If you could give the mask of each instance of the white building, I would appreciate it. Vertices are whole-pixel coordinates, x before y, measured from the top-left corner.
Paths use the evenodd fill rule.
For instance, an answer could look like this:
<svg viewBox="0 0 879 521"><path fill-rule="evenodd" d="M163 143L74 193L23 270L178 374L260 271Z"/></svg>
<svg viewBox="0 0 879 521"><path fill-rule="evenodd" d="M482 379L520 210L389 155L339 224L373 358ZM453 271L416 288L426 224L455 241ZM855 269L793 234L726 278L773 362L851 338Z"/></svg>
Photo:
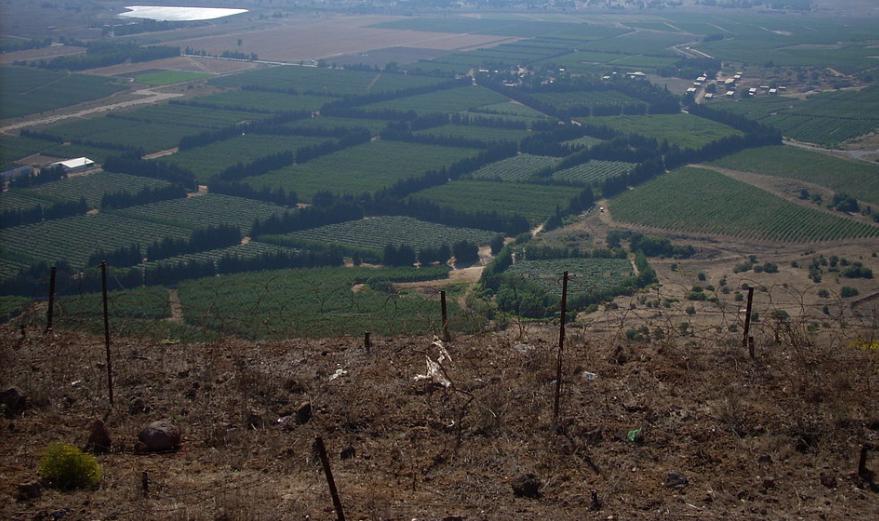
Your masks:
<svg viewBox="0 0 879 521"><path fill-rule="evenodd" d="M68 173L72 173L82 171L92 167L96 164L94 161L86 157L81 157L53 163L49 167L60 166Z"/></svg>

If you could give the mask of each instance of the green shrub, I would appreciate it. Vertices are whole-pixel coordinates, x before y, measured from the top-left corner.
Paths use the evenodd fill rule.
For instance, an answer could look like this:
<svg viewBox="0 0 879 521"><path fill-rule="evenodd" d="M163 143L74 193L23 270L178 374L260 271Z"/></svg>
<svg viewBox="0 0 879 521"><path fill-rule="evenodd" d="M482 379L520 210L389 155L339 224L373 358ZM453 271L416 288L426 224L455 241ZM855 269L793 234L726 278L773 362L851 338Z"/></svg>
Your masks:
<svg viewBox="0 0 879 521"><path fill-rule="evenodd" d="M94 457L71 445L58 442L50 443L39 464L38 469L39 475L52 486L64 490L70 490L78 488L95 488L102 478L102 470L100 465Z"/></svg>
<svg viewBox="0 0 879 521"><path fill-rule="evenodd" d="M855 288L844 286L841 291L841 296L844 298L848 298L856 296L859 294L859 291Z"/></svg>

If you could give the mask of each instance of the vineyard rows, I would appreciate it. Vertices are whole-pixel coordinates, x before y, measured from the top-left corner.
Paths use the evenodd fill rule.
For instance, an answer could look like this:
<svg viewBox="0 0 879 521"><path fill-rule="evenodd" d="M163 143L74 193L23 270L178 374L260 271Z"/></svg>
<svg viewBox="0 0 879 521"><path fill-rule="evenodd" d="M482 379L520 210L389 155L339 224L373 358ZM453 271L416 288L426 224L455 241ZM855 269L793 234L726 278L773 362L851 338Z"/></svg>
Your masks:
<svg viewBox="0 0 879 521"><path fill-rule="evenodd" d="M554 180L585 185L593 185L598 184L608 178L616 177L629 172L635 165L630 163L615 161L609 161L594 160L566 169L558 171L553 173L551 178Z"/></svg>
<svg viewBox="0 0 879 521"><path fill-rule="evenodd" d="M471 125L443 125L443 126L427 129L415 132L416 135L425 135L467 139L487 143L491 143L504 141L517 143L530 134L528 130L522 129L514 129L486 127Z"/></svg>
<svg viewBox="0 0 879 521"><path fill-rule="evenodd" d="M88 175L71 177L57 181L22 190L21 192L45 199L56 201L78 201L81 197L85 198L90 208L99 208L101 199L104 194L120 192L134 193L146 187L155 188L169 186L167 182L160 180L104 171Z"/></svg>
<svg viewBox="0 0 879 521"><path fill-rule="evenodd" d="M130 218L165 225L191 229L224 224L239 226L245 234L248 230L256 219L264 219L274 214L283 213L286 208L268 203L228 195L208 193L194 197L162 201L116 211L112 213Z"/></svg>
<svg viewBox="0 0 879 521"><path fill-rule="evenodd" d="M211 84L220 87L229 87L256 86L275 89L294 89L300 92L318 92L334 96L353 96L415 88L439 83L444 79L431 77L394 74L386 74L368 71L286 66L244 72L211 80Z"/></svg>
<svg viewBox="0 0 879 521"><path fill-rule="evenodd" d="M546 168L552 167L559 162L558 158L547 156L539 156L526 154L522 154L490 164L478 170L472 174L472 178L482 180L488 180L522 182L529 180L534 174Z"/></svg>
<svg viewBox="0 0 879 521"><path fill-rule="evenodd" d="M370 104L363 107L367 111L374 111L390 109L403 112L414 111L419 114L463 112L475 108L508 101L505 97L484 87L478 86L466 86L450 89L446 89L424 94L394 99Z"/></svg>
<svg viewBox="0 0 879 521"><path fill-rule="evenodd" d="M224 257L229 256L241 259L253 258L265 254L281 251L288 252L292 251L291 249L269 244L253 241L244 244L240 244L224 248L217 249L181 255L160 260L145 263L145 267L149 268L161 265L172 265L192 261L206 261L211 260L215 262Z"/></svg>
<svg viewBox="0 0 879 521"><path fill-rule="evenodd" d="M230 110L251 110L257 112L318 111L322 105L334 99L326 96L304 95L294 95L282 93L247 90L229 91L202 97L193 98L191 101L224 107Z"/></svg>
<svg viewBox="0 0 879 521"><path fill-rule="evenodd" d="M513 279L522 279L539 287L551 295L560 296L562 289L562 276L565 271L569 271L569 283L568 287L569 295L574 296L584 293L594 293L608 291L618 287L623 283L635 276L629 259L579 258L567 258L565 259L535 260L526 260L515 263L505 273L505 277Z"/></svg>

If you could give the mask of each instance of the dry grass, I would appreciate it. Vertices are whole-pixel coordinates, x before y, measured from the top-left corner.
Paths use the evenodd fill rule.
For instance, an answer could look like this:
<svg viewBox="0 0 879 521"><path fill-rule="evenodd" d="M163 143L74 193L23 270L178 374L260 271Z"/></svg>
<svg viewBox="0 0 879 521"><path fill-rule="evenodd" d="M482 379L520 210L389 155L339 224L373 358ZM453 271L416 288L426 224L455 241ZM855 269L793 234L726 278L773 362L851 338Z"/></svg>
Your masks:
<svg viewBox="0 0 879 521"><path fill-rule="evenodd" d="M860 444L879 440L876 411L879 354L815 338L784 334L775 346L762 337L757 361L738 347L738 335L718 335L711 341L672 337L656 343L626 343L620 335L596 335L573 328L566 353L561 428L553 430L552 403L556 336L553 329L531 325L520 340L513 331L458 338L448 347L453 361L444 362L451 388L412 379L424 370L425 356L436 357L428 338L376 339L369 355L352 338L262 343L238 342L167 346L120 339L114 345L116 407L107 408L102 339L64 331L47 337L31 329L24 338L12 327L0 331L0 380L23 388L34 403L20 418L4 420L0 434L1 495L0 518L23 519L69 507L71 519L333 519L328 492L311 444L317 435L326 439L341 496L351 519L569 519L599 518L741 519L793 517L805 519L873 518L879 511L877 497L854 476ZM105 416L116 448L100 458L106 476L97 492L46 492L34 502L14 502L15 485L34 479L39 452L52 440L84 444L91 420ZM138 431L146 422L168 417L184 430L184 448L176 454L140 456L131 451ZM541 500L514 498L509 482L527 471L537 474L544 484ZM304 401L313 403L314 418L288 431L273 424ZM685 474L690 484L678 491L662 484L671 471ZM129 414L129 402L140 397L149 409L145 414ZM641 427L643 436L639 443L626 442L626 432ZM591 512L593 490L601 501L601 512ZM144 470L151 481L145 498L141 484ZM822 476L836 479L835 489L822 485ZM263 427L250 427L254 414L263 420ZM587 382L582 371L597 373L598 378ZM341 459L340 452L352 448L355 456ZM329 379L339 367L348 374Z"/></svg>

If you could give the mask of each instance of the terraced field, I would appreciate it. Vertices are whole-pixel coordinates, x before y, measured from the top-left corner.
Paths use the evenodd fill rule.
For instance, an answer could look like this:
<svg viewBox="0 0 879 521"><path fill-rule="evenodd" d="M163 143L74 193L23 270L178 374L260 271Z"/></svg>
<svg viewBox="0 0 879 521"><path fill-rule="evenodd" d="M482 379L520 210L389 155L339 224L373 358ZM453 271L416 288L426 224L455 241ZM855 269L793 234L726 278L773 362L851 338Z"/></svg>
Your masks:
<svg viewBox="0 0 879 521"><path fill-rule="evenodd" d="M246 183L258 189L265 187L281 187L288 191L295 191L301 199L308 200L318 191L329 190L338 193L357 194L376 191L389 186L397 181L449 165L457 161L478 154L476 149L427 145L379 140L345 149L330 155L323 156L303 164L294 165L267 174L246 179Z"/></svg>
<svg viewBox="0 0 879 521"><path fill-rule="evenodd" d="M594 185L599 184L606 179L625 174L634 168L635 164L626 162L612 161L594 160L569 168L554 172L551 176L552 180L583 185Z"/></svg>
<svg viewBox="0 0 879 521"><path fill-rule="evenodd" d="M662 114L639 116L628 116L598 117L583 119L582 122L599 125L605 125L620 131L655 138L659 141L667 140L670 144L679 146L683 148L700 148L706 144L721 138L733 135L741 135L740 131L713 121L685 113L677 114Z"/></svg>
<svg viewBox="0 0 879 521"><path fill-rule="evenodd" d="M873 226L818 210L794 204L750 185L742 183L716 172L695 168L684 168L662 176L622 194L611 201L609 205L613 219L622 222L668 229L674 231L725 235L747 239L786 242L808 242L879 236L879 227Z"/></svg>
<svg viewBox="0 0 879 521"><path fill-rule="evenodd" d="M165 237L176 238L188 238L191 233L189 229L131 218L116 214L102 213L92 216L76 216L9 228L0 229L0 240L6 253L4 257L11 255L20 262L45 261L50 263L66 258L74 268L84 268L90 255L101 249L108 251L135 243L143 245Z"/></svg>
<svg viewBox="0 0 879 521"><path fill-rule="evenodd" d="M220 87L230 87L255 86L274 89L291 89L305 93L317 93L334 96L356 96L374 93L394 91L431 85L445 81L441 78L398 74L379 73L371 71L348 70L308 67L283 66L250 71L211 80L211 84Z"/></svg>
<svg viewBox="0 0 879 521"><path fill-rule="evenodd" d="M547 156L539 156L527 154L522 154L493 163L492 163L478 170L471 175L472 179L485 180L522 182L526 181L533 177L537 172L554 166L559 162L558 158Z"/></svg>
<svg viewBox="0 0 879 521"><path fill-rule="evenodd" d="M752 172L770 176L797 179L829 188L837 192L845 193L863 201L879 205L879 167L865 162L847 160L829 155L789 146L772 146L745 150L713 162L714 165L739 171Z"/></svg>
<svg viewBox="0 0 879 521"><path fill-rule="evenodd" d="M497 233L477 229L452 227L417 220L409 217L399 216L381 216L318 227L313 229L294 232L279 236L274 236L264 239L307 249L310 245L337 245L347 248L369 251L375 254L380 253L387 244L399 245L408 244L418 251L425 247L433 248L446 244L451 246L454 242L465 240L480 244L487 244Z"/></svg>
<svg viewBox="0 0 879 521"><path fill-rule="evenodd" d="M20 192L51 201L77 201L83 196L90 207L96 208L100 207L101 198L106 194L120 192L134 193L146 187L156 188L166 186L170 183L160 180L109 172L99 172L94 174L72 177L22 190Z"/></svg>
<svg viewBox="0 0 879 521"><path fill-rule="evenodd" d="M466 86L450 89L446 89L425 94L394 99L366 105L361 108L367 111L392 110L404 112L413 111L419 114L447 113L462 112L472 109L507 102L507 98L484 87L476 86Z"/></svg>
<svg viewBox="0 0 879 521"><path fill-rule="evenodd" d="M580 188L561 186L550 186L521 183L468 180L459 180L417 192L412 195L412 199L425 199L441 205L468 212L496 212L503 215L522 215L533 225L538 224L554 213L557 206L565 208L572 198L579 194Z"/></svg>
<svg viewBox="0 0 879 521"><path fill-rule="evenodd" d="M114 211L114 214L158 224L191 229L223 224L237 225L245 234L256 219L264 219L272 215L286 211L286 208L268 203L228 195L208 193L194 197L164 201Z"/></svg>
<svg viewBox="0 0 879 521"><path fill-rule="evenodd" d="M237 163L247 163L272 154L288 151L294 152L300 148L317 144L330 140L331 138L299 136L284 136L253 134L248 134L217 142L201 147L181 151L157 160L174 164L188 170L194 174L199 182L206 183L212 180L214 176Z"/></svg>

